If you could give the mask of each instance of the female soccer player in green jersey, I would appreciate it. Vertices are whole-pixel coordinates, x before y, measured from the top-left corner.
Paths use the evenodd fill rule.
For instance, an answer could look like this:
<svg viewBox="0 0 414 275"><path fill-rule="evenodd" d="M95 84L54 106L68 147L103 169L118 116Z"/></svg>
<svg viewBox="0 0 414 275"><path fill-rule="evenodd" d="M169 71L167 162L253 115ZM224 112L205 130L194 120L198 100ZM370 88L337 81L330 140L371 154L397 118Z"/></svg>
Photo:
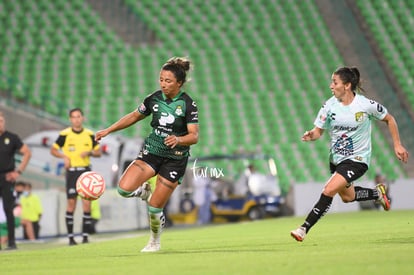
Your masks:
<svg viewBox="0 0 414 275"><path fill-rule="evenodd" d="M330 88L333 95L321 108L314 123L315 127L311 131L306 131L302 137L302 141L313 141L319 139L327 129L331 137L330 162L330 170L332 175L325 185L319 200L314 206L301 226L295 230L291 231L291 236L301 242L314 224L329 210L334 196L338 193L344 203L356 201L378 200L386 211L390 209L390 202L386 195L384 185L378 184L375 189L365 188L351 184L363 175L368 169L371 156L371 122L373 118L386 122L393 141L395 154L400 161L407 162L408 158L408 153L401 143L397 124L394 118L384 106L358 93L361 89L360 74L357 68L341 67L333 73Z"/></svg>
<svg viewBox="0 0 414 275"><path fill-rule="evenodd" d="M199 131L198 122L198 112L196 104L182 88L186 80L187 73L190 68L190 61L184 58L171 58L162 66L159 77L160 89L146 97L139 107L107 128L96 133L96 141L113 132L126 128L152 114L151 125L152 129L136 159L131 163L122 176L118 185L118 193L124 197L139 197L148 202L151 235L148 244L140 252L154 252L160 249L160 237L165 218L163 214L163 209L172 193L181 181L186 169L190 146L198 142ZM147 181L157 174L156 187L152 194L150 186Z"/></svg>

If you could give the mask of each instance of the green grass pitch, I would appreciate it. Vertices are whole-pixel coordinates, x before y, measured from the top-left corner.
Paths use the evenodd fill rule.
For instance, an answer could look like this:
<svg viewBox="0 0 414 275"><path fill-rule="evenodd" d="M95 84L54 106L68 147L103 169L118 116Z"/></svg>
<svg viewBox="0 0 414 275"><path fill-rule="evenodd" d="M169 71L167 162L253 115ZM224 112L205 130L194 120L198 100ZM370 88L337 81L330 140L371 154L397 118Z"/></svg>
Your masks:
<svg viewBox="0 0 414 275"><path fill-rule="evenodd" d="M148 230L118 234L100 234L93 236L90 244L68 247L66 241L48 241L44 243L21 243L16 251L0 251L0 274L170 274L255 274L394 274L414 274L414 211L363 211L351 213L327 213L311 231L303 242L298 244L288 233L303 222L304 217L292 217L269 219L259 221L186 228L167 228L163 233L161 251L156 253L140 253L140 249L145 246L149 236Z"/></svg>

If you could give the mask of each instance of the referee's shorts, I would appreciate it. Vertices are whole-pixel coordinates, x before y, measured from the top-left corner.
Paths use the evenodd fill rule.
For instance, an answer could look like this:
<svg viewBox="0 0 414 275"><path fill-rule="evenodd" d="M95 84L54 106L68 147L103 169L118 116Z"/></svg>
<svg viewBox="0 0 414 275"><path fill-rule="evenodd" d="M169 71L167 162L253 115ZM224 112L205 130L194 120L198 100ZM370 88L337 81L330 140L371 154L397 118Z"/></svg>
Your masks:
<svg viewBox="0 0 414 275"><path fill-rule="evenodd" d="M91 171L91 167L71 167L66 170L66 194L68 199L71 198L76 198L78 194L77 195L76 186L76 182L80 175L85 172L90 171Z"/></svg>

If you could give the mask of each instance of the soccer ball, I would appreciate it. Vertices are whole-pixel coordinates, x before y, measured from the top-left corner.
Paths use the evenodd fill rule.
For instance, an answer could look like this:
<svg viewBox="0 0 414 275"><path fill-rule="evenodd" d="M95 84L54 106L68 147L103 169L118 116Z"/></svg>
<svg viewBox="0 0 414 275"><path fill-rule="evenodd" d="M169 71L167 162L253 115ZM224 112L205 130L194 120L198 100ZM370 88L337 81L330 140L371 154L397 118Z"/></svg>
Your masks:
<svg viewBox="0 0 414 275"><path fill-rule="evenodd" d="M89 171L81 174L78 178L76 184L76 190L79 196L84 199L87 200L95 200L102 196L105 190L105 183L104 178L98 173L93 171Z"/></svg>

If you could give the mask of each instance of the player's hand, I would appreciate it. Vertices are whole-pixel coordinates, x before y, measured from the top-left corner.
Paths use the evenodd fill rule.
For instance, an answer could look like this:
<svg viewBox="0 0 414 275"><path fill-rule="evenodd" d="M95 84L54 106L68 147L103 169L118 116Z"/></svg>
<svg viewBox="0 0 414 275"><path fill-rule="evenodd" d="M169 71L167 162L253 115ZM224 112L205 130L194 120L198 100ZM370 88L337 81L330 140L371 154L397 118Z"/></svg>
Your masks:
<svg viewBox="0 0 414 275"><path fill-rule="evenodd" d="M16 171L11 171L5 174L7 175L5 176L6 180L6 181L15 182L19 176L20 174Z"/></svg>
<svg viewBox="0 0 414 275"><path fill-rule="evenodd" d="M69 157L65 156L63 159L64 161L64 168L67 169L71 167L71 163Z"/></svg>
<svg viewBox="0 0 414 275"><path fill-rule="evenodd" d="M101 139L109 134L109 131L106 129L102 129L104 130L100 130L95 133L95 141L100 141Z"/></svg>
<svg viewBox="0 0 414 275"><path fill-rule="evenodd" d="M165 145L170 147L173 148L177 146L180 140L180 138L174 135L170 135L168 136L164 139L164 143Z"/></svg>
<svg viewBox="0 0 414 275"><path fill-rule="evenodd" d="M407 163L409 156L408 151L401 145L399 145L394 148L395 152L396 155L399 160L405 163Z"/></svg>
<svg viewBox="0 0 414 275"><path fill-rule="evenodd" d="M80 156L81 158L85 158L91 155L91 151L85 151L81 153Z"/></svg>
<svg viewBox="0 0 414 275"><path fill-rule="evenodd" d="M310 131L306 131L303 135L301 139L303 141L311 141L312 139L312 132Z"/></svg>

